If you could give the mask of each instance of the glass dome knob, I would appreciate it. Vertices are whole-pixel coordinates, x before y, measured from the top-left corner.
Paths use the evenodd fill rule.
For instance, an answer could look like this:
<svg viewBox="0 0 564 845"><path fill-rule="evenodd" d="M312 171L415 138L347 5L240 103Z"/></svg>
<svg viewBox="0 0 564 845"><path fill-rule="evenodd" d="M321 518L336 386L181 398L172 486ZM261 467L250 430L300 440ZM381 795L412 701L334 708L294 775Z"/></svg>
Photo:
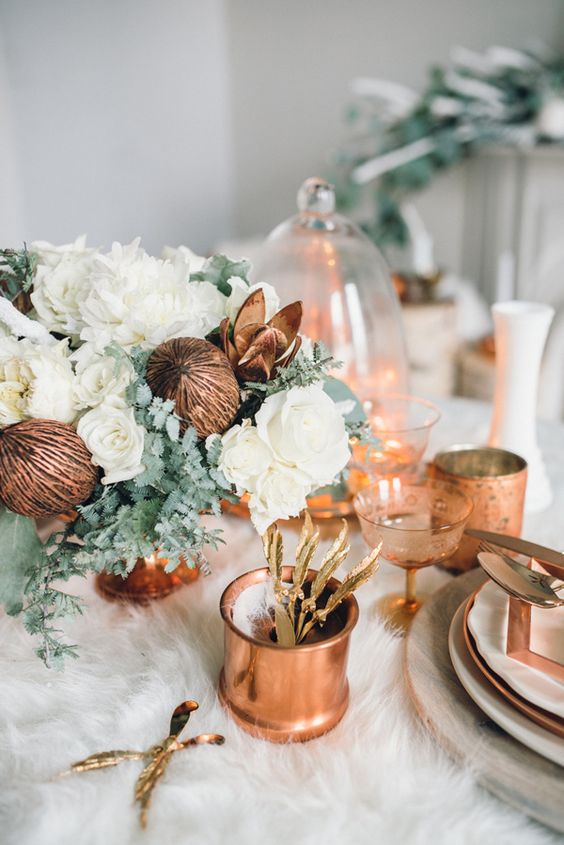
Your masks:
<svg viewBox="0 0 564 845"><path fill-rule="evenodd" d="M324 216L334 214L336 202L334 186L325 180L317 177L310 177L303 182L297 194L297 205L300 212Z"/></svg>

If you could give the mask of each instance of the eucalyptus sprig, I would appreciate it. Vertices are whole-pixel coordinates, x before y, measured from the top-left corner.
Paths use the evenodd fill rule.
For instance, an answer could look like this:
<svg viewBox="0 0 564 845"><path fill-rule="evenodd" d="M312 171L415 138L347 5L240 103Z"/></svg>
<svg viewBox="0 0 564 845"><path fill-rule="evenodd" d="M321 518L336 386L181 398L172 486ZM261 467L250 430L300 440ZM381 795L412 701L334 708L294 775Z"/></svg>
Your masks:
<svg viewBox="0 0 564 845"><path fill-rule="evenodd" d="M315 530L310 516L307 510L296 552L291 584L282 580L284 550L282 537L277 525L272 525L263 536L263 548L273 582L275 601L275 623L277 643L285 648L300 644L315 625L322 627L330 614L350 595L373 576L378 568L378 557L382 543L378 545L355 567L349 572L336 590L330 595L325 604L320 604L321 598L331 577L347 556L350 550L347 521L343 519L341 531L325 555L318 570L312 579L308 579L309 568L319 545L319 532Z"/></svg>
<svg viewBox="0 0 564 845"><path fill-rule="evenodd" d="M29 252L25 243L21 250L7 249L0 249L0 293L7 298L23 311L27 311L32 306L28 301L28 295L32 287L37 261L37 255Z"/></svg>

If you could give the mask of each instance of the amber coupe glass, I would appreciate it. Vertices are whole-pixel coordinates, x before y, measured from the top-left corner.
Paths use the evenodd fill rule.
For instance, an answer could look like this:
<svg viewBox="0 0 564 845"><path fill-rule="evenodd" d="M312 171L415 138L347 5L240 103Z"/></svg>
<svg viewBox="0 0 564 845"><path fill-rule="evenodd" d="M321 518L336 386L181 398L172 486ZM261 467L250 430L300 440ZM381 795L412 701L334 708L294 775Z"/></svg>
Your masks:
<svg viewBox="0 0 564 845"><path fill-rule="evenodd" d="M427 400L411 396L398 394L388 394L363 400L363 408L372 432L377 439L377 445L368 447L361 444L354 445L348 484L350 492L354 494L363 488L369 486L379 479L387 477L401 476L405 479L409 475L416 481L415 476L428 444L430 431L440 418L440 412L437 407Z"/></svg>
<svg viewBox="0 0 564 845"><path fill-rule="evenodd" d="M382 541L382 558L406 570L406 594L385 595L377 604L377 610L393 627L406 630L423 600L417 597L415 580L418 569L442 562L455 552L461 540L466 522L472 511L473 505L469 496L452 484L428 480L415 484L403 483L399 477L381 480L359 492L353 501L365 541L372 548Z"/></svg>

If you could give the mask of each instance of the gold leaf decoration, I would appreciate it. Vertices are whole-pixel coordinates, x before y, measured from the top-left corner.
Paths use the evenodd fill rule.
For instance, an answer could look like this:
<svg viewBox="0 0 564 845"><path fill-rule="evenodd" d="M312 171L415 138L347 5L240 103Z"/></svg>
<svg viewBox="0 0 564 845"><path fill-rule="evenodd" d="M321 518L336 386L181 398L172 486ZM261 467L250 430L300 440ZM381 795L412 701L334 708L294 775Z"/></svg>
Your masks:
<svg viewBox="0 0 564 845"><path fill-rule="evenodd" d="M170 734L161 742L144 751L116 750L92 754L87 758L72 765L69 771L63 772L61 776L111 767L127 760L150 759L138 778L135 787L135 800L140 806L140 822L142 827L146 826L147 814L155 787L164 774L173 754L183 749L203 744L220 745L225 741L223 735L207 733L198 735L182 742L177 738L189 720L191 713L198 709L198 703L193 700L185 700L173 711L170 727Z"/></svg>
<svg viewBox="0 0 564 845"><path fill-rule="evenodd" d="M133 760L142 759L147 756L149 752L144 752L129 750L114 750L90 755L84 760L74 763L68 771L62 773L62 776L73 773L90 771L114 766L125 760Z"/></svg>
<svg viewBox="0 0 564 845"><path fill-rule="evenodd" d="M153 790L160 779L164 774L167 767L172 757L172 753L182 747L175 736L170 736L164 742L161 750L156 753L151 760L143 770L137 780L135 787L135 799L140 805L140 822L142 827L146 827L147 813L152 797Z"/></svg>
<svg viewBox="0 0 564 845"><path fill-rule="evenodd" d="M329 581L350 551L347 522L343 519L341 531L323 558L320 568L310 580L310 589L306 590L305 583L308 578L309 568L319 544L319 532L315 531L310 515L306 512L296 552L291 587L282 583L282 572L284 548L281 533L276 525L272 525L263 536L263 547L274 586L276 639L279 645L289 647L301 643L315 625L323 626L328 616L345 599L373 576L378 568L378 556L381 549L381 543L355 567L347 575L335 591L330 594L324 606L318 608L318 602L326 589Z"/></svg>

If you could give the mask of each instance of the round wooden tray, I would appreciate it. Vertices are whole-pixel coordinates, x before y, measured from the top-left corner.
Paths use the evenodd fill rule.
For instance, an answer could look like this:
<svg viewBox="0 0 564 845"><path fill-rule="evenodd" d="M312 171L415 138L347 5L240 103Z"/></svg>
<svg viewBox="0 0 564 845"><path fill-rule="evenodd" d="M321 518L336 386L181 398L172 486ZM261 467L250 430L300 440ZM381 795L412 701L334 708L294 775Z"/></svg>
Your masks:
<svg viewBox="0 0 564 845"><path fill-rule="evenodd" d="M406 641L405 670L408 689L414 704L422 720L440 744L452 757L471 767L479 782L500 798L538 821L564 833L563 769L520 744L491 721L474 703L459 682L452 666L448 650L448 634L452 618L463 600L471 595L486 579L482 570L474 570L456 579L434 595L415 617Z"/></svg>

